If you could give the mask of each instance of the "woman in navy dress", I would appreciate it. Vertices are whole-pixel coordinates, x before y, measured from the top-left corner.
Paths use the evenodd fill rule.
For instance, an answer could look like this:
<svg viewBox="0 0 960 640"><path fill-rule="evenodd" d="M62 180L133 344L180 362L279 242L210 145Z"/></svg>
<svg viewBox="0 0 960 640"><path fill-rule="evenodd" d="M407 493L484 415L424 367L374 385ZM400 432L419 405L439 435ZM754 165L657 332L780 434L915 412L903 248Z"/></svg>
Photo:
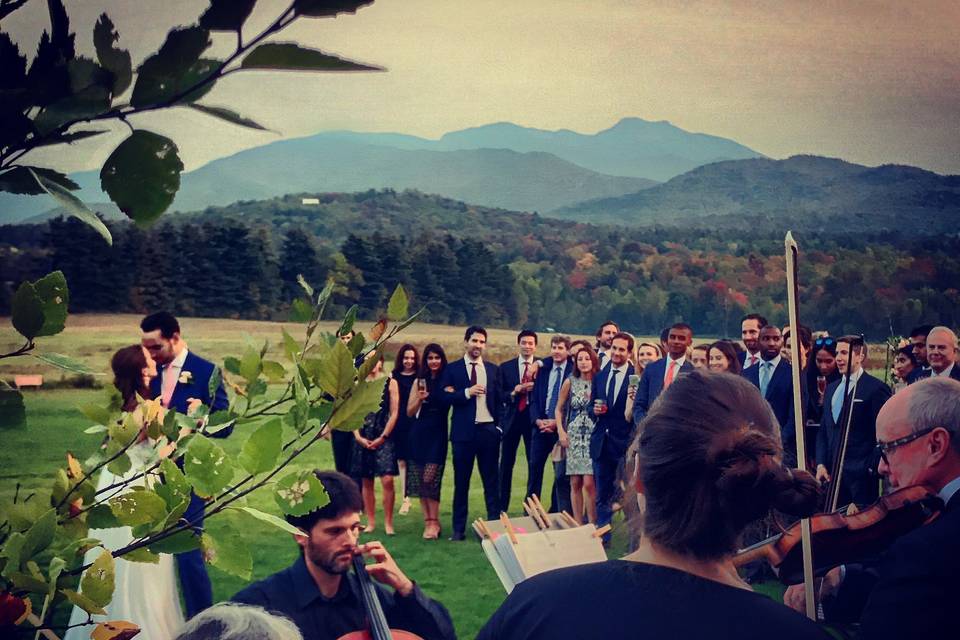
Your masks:
<svg viewBox="0 0 960 640"><path fill-rule="evenodd" d="M444 401L440 381L447 362L443 348L432 342L425 347L416 386L410 396L406 409L407 415L413 418L409 442L410 448L408 462L408 492L410 497L420 497L425 524L423 539L437 539L440 534L439 508L441 484L447 453L447 440L449 404Z"/></svg>

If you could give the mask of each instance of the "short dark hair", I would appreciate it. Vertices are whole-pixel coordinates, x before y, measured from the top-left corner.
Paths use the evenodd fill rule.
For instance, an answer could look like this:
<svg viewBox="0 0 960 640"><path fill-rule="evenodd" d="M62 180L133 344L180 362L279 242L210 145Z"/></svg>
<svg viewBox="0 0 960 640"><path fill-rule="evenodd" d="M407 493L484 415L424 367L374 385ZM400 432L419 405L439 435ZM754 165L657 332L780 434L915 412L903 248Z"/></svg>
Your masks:
<svg viewBox="0 0 960 640"><path fill-rule="evenodd" d="M335 519L345 514L361 511L363 507L361 493L356 481L342 473L334 471L314 470L314 474L324 488L329 498L329 502L323 507L300 516L286 515L286 521L308 533L321 520Z"/></svg>
<svg viewBox="0 0 960 640"><path fill-rule="evenodd" d="M395 378L401 374L403 370L403 361L404 353L412 350L414 353L414 371L416 372L419 367L419 353L416 347L413 344L407 343L400 347L397 353L394 365L394 368L391 374Z"/></svg>
<svg viewBox="0 0 960 640"><path fill-rule="evenodd" d="M538 335L534 330L524 329L519 332L517 336L517 343L519 344L520 340L525 337L533 337L536 345L538 342Z"/></svg>
<svg viewBox="0 0 960 640"><path fill-rule="evenodd" d="M818 483L805 471L787 469L782 463L783 452L778 425L769 405L760 395L756 387L741 376L695 370L678 378L661 394L640 426L633 450L639 457L639 468L647 503L643 529L652 541L680 554L706 560L723 557L738 549L744 528L774 508L798 516L810 515L817 507Z"/></svg>
<svg viewBox="0 0 960 640"><path fill-rule="evenodd" d="M760 328L769 324L766 318L759 314L755 313L751 313L746 315L741 318L741 326L744 321L751 320L757 320Z"/></svg>
<svg viewBox="0 0 960 640"><path fill-rule="evenodd" d="M760 331L761 335L764 331L777 331L782 337L782 332L780 328L776 325L772 324L768 324L760 327Z"/></svg>
<svg viewBox="0 0 960 640"><path fill-rule="evenodd" d="M469 340L473 334L478 333L484 336L485 340L488 337L487 332L482 326L474 325L470 325L466 330L464 336L464 341L469 341Z"/></svg>
<svg viewBox="0 0 960 640"><path fill-rule="evenodd" d="M620 330L619 325L614 321L610 320L606 320L599 326L596 332L595 337L599 338L601 335L604 328L611 325L615 327L617 332L621 331Z"/></svg>
<svg viewBox="0 0 960 640"><path fill-rule="evenodd" d="M661 344L666 344L669 335L670 327L667 327L662 330L660 334L660 340Z"/></svg>
<svg viewBox="0 0 960 640"><path fill-rule="evenodd" d="M923 336L925 339L934 328L934 325L926 324L915 327L910 331L909 336L910 338L916 337Z"/></svg>
<svg viewBox="0 0 960 640"><path fill-rule="evenodd" d="M159 329L163 338L168 339L172 338L175 333L180 333L180 326L176 318L170 313L166 311L161 311L145 316L139 325L143 332L151 332Z"/></svg>
<svg viewBox="0 0 960 640"><path fill-rule="evenodd" d="M572 341L569 345L568 349L571 350L576 346L579 345L583 347L588 347L592 349L594 348L587 340L581 339L577 339L579 340Z"/></svg>
<svg viewBox="0 0 960 640"><path fill-rule="evenodd" d="M557 334L551 337L551 345L563 343L566 347L568 351L572 347L571 339L569 336ZM589 345L584 341L585 344Z"/></svg>
<svg viewBox="0 0 960 640"><path fill-rule="evenodd" d="M704 344L694 345L692 348L693 351L701 350L708 354L709 352L710 344L706 343L702 343Z"/></svg>
<svg viewBox="0 0 960 640"><path fill-rule="evenodd" d="M669 331L674 329L685 330L689 332L692 337L693 333L693 328L688 324L684 322L677 322L670 326L668 330L668 337L669 335Z"/></svg>
<svg viewBox="0 0 960 640"><path fill-rule="evenodd" d="M624 332L619 332L612 338L611 342L614 340L626 340L628 343L628 351L632 352L634 348L634 338L631 334Z"/></svg>
<svg viewBox="0 0 960 640"><path fill-rule="evenodd" d="M853 353L862 353L866 359L867 353L867 347L865 342L863 336L852 334L842 336L836 339L836 343L846 343L850 345L850 351Z"/></svg>

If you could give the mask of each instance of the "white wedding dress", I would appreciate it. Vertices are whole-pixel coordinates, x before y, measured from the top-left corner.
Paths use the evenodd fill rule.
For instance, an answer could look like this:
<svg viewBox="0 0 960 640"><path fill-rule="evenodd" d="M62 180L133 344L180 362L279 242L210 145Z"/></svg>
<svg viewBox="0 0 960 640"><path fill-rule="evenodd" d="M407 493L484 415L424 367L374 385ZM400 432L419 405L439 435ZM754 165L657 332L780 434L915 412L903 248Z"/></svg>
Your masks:
<svg viewBox="0 0 960 640"><path fill-rule="evenodd" d="M160 554L158 564L127 561L121 558L115 559L115 589L112 601L105 608L107 616L92 616L96 622L122 620L136 624L142 629L136 640L171 640L185 623L180 602L174 555ZM120 527L109 529L90 529L88 536L102 541L103 546L90 549L84 557L84 564L92 563L106 549L113 551L129 544L133 538L130 527ZM130 448L128 452L133 464L126 477L140 473L148 463L154 451L148 440ZM95 626L88 625L67 629L64 640L88 640ZM122 480L104 468L98 481L98 490ZM89 614L74 606L69 625L79 624L86 621ZM143 478L134 482L143 485ZM119 487L114 495L121 493Z"/></svg>

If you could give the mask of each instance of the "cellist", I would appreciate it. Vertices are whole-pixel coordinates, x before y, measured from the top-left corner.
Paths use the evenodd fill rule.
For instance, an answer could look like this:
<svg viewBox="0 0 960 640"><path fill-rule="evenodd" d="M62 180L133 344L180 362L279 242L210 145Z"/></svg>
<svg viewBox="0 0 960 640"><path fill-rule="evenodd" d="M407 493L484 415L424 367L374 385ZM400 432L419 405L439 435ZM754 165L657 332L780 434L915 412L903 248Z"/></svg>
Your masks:
<svg viewBox="0 0 960 640"><path fill-rule="evenodd" d="M942 378L920 381L898 393L882 407L876 421L877 438L876 447L880 455L879 471L888 481L892 490L918 484L938 494L945 506L939 517L901 537L871 566L850 566L833 569L827 576L821 593L827 620L847 617L852 609L862 609L860 638L867 640L918 638L960 638L960 618L954 608L960 600L960 436L960 381ZM797 586L787 590L783 600L794 609L803 610L803 591Z"/></svg>

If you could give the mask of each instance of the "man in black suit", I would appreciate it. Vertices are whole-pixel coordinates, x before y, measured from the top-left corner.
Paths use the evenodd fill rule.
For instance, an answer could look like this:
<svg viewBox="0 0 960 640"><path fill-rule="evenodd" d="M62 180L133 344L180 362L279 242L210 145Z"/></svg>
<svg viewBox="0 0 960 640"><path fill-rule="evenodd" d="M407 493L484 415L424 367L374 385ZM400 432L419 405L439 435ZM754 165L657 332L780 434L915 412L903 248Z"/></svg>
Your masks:
<svg viewBox="0 0 960 640"><path fill-rule="evenodd" d="M616 490L617 471L623 462L633 434L632 424L626 414L629 378L635 371L627 359L634 349L634 339L629 333L618 333L611 342L610 355L610 365L593 378L591 397L595 400L588 409L597 422L591 437L590 454L593 461L595 483L597 487L597 526L601 527L612 520L612 504ZM603 538L605 543L609 541L609 534ZM602 406L597 406L598 399L603 401Z"/></svg>
<svg viewBox="0 0 960 640"><path fill-rule="evenodd" d="M530 406L538 364L534 357L538 339L537 333L530 330L522 330L517 337L519 356L499 364L501 385L500 394L504 400L503 417L501 424L504 432L501 444L499 471L499 481L500 511L509 512L512 484L512 477L520 442L523 442L525 455L530 459L531 449L531 427Z"/></svg>
<svg viewBox="0 0 960 640"><path fill-rule="evenodd" d="M499 424L501 407L499 375L498 367L481 359L488 339L484 327L472 326L466 330L464 338L465 357L453 362L445 368L441 384L446 400L453 406L450 440L452 444L454 475L454 492L451 540L464 540L467 519L469 487L475 460L479 470L483 487L487 519L491 520L499 518L498 471L499 444L502 433Z"/></svg>
<svg viewBox="0 0 960 640"><path fill-rule="evenodd" d="M759 363L760 357L759 335L762 328L768 324L767 319L760 314L752 313L744 316L741 321L741 332L742 340L745 350L743 353L739 354L741 369L745 370Z"/></svg>
<svg viewBox="0 0 960 640"><path fill-rule="evenodd" d="M845 374L826 388L823 415L817 436L816 453L816 478L822 482L830 482L841 439L843 397L849 364L849 395L854 399L847 411L852 410L852 419L840 482L839 504L855 503L860 506L869 505L879 497L879 483L870 473L876 438L876 421L881 408L891 395L891 390L887 385L864 371L862 366L867 354L867 348L860 336L845 336L837 339L836 356L838 370Z"/></svg>
<svg viewBox="0 0 960 640"><path fill-rule="evenodd" d="M794 435L795 430L793 422L793 386L791 365L781 356L783 340L780 328L769 324L760 329L759 340L761 360L757 366L753 366L745 370L742 375L757 387L770 405L781 427L781 437L785 454L788 460L795 458L796 446Z"/></svg>
<svg viewBox="0 0 960 640"><path fill-rule="evenodd" d="M939 517L897 539L877 563L866 566L851 566L831 570L823 581L824 609L829 619L858 611L861 624L859 637L863 640L901 640L905 638L960 638L960 620L954 608L960 600L960 500L960 381L940 377L922 381L899 392L882 408L876 422L877 449L882 453L878 471L886 477L892 490L919 484L937 494L946 506ZM783 601L798 610L803 608L802 584L787 589ZM831 605L843 606L847 611L841 611Z"/></svg>
<svg viewBox="0 0 960 640"><path fill-rule="evenodd" d="M920 325L912 329L909 335L909 339L914 348L913 352L919 366L915 368L907 378L907 383L910 384L924 378L929 376L930 369L927 358L926 349L926 341L929 334L933 329L934 325Z"/></svg>
<svg viewBox="0 0 960 640"><path fill-rule="evenodd" d="M570 338L562 335L556 335L551 338L551 358L544 361L537 376L531 399L530 414L532 425L532 434L528 470L527 496L535 494L539 497L541 494L545 464L558 440L555 413L560 387L572 372L573 366L568 357ZM569 497L569 482L565 477L555 473L554 488L551 493L552 498L551 510L561 511L570 502L568 497L564 502L562 493Z"/></svg>
<svg viewBox="0 0 960 640"><path fill-rule="evenodd" d="M947 377L960 380L960 367L956 366L957 336L952 330L944 326L936 326L928 334L926 342L926 355L929 366L929 372L923 377Z"/></svg>
<svg viewBox="0 0 960 640"><path fill-rule="evenodd" d="M693 371L693 367L686 359L686 351L691 346L693 338L692 328L687 323L677 323L669 328L667 339L667 356L648 365L642 373L637 390L631 414L627 416L636 426L640 423L659 394L675 380L677 376Z"/></svg>
<svg viewBox="0 0 960 640"><path fill-rule="evenodd" d="M619 326L611 320L608 320L599 327L596 333L596 347L601 371L610 363L609 352L611 346L613 337L620 332Z"/></svg>

